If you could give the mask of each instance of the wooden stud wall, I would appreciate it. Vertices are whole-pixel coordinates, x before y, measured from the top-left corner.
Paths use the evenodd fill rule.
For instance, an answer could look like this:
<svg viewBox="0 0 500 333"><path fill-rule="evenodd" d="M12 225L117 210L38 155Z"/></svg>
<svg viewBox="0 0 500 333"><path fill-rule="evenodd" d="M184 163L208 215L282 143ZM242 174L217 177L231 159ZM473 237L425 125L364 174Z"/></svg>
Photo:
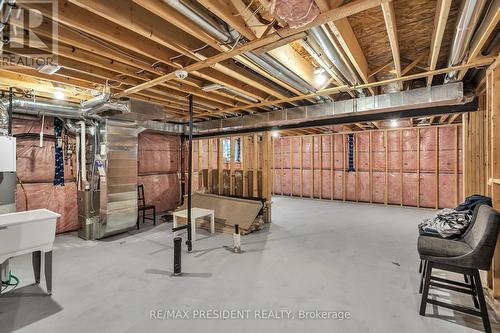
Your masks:
<svg viewBox="0 0 500 333"><path fill-rule="evenodd" d="M349 172L347 161L347 133L280 137L274 140L274 159L273 172L275 179L273 186L275 194L323 199L390 204L410 206L436 208L455 207L463 198L461 177L462 169L460 157L462 152L461 141L457 136L462 125L441 125L422 128L402 128L353 132L355 140L355 172ZM294 180L293 175L298 174L301 190L294 192L293 188ZM299 159L294 159L292 155L293 142L298 142Z"/></svg>
<svg viewBox="0 0 500 333"><path fill-rule="evenodd" d="M216 172L218 179L218 189L215 193L221 195L225 194L234 195L241 193L243 197L261 197L267 200L269 218L270 218L271 186L274 178L271 172L274 162L274 147L271 147L271 135L267 132L263 133L229 137L231 148L230 158L229 162L224 161L223 154L223 138L196 139L193 143L193 191L202 191L206 193L211 193L215 181L212 176ZM237 139L240 139L240 150L241 162L236 162L235 149ZM224 191L224 184L227 185Z"/></svg>
<svg viewBox="0 0 500 333"><path fill-rule="evenodd" d="M500 72L499 59L486 70L486 81L478 93L479 103L478 111L463 116L463 136L464 192L465 196L480 194L488 196L492 198L494 208L500 211ZM500 239L496 247L491 269L488 275L487 284L489 290L488 294L494 309L500 314Z"/></svg>

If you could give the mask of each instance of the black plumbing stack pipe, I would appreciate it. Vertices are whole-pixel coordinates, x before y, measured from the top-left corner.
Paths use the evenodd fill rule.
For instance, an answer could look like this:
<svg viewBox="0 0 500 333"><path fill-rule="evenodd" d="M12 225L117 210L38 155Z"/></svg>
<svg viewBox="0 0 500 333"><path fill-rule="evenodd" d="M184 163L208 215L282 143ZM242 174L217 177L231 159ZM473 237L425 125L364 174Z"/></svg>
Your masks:
<svg viewBox="0 0 500 333"><path fill-rule="evenodd" d="M181 254L182 238L180 237L175 237L174 240L174 275L180 275L181 273Z"/></svg>
<svg viewBox="0 0 500 333"><path fill-rule="evenodd" d="M188 177L187 182L188 180L187 191L188 210L187 217L187 232L188 238L186 242L188 248L188 252L192 250L192 245L191 222L191 216L192 202L191 198L192 188L191 190L192 184L192 142L193 120L193 95L189 95L189 130L188 153Z"/></svg>

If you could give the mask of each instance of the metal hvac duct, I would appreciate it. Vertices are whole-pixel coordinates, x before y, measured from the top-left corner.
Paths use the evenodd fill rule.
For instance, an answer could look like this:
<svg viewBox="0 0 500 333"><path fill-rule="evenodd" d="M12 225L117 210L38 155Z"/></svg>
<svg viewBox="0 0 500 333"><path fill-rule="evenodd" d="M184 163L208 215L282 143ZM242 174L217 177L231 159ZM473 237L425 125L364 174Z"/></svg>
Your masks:
<svg viewBox="0 0 500 333"><path fill-rule="evenodd" d="M163 0L163 2L167 4L173 8L199 26L223 43L228 43L232 41L232 37L228 34L219 30L219 29L208 22L180 1L178 0Z"/></svg>
<svg viewBox="0 0 500 333"><path fill-rule="evenodd" d="M102 97L94 99L90 102L80 104L87 106L84 107L68 103L57 103L45 101L41 101L24 98L13 98L13 112L38 116L42 114L48 116L69 119L100 119L104 117L113 119L117 119L135 122L138 126L148 129L179 134L183 133L183 126L181 125L155 121L151 119L160 119L166 114L160 105L134 99L130 99L126 101L112 102L107 101L107 99ZM0 133L2 133L2 129L7 127L8 122L7 101L0 101ZM79 130L70 124L66 123L66 127L72 132L76 132Z"/></svg>
<svg viewBox="0 0 500 333"><path fill-rule="evenodd" d="M452 42L450 55L448 62L449 67L460 65L464 59L470 42L484 7L486 0L463 0L460 9ZM453 72L449 72L446 76L444 82L454 81L457 80L457 71Z"/></svg>
<svg viewBox="0 0 500 333"><path fill-rule="evenodd" d="M8 135L9 133L9 116L7 108L3 103L0 103L0 135Z"/></svg>
<svg viewBox="0 0 500 333"><path fill-rule="evenodd" d="M219 90L224 90L234 95L234 96L238 96L248 100L254 103L256 103L260 101L248 95L247 95L229 87L217 83L213 83L202 87L202 90L207 92Z"/></svg>
<svg viewBox="0 0 500 333"><path fill-rule="evenodd" d="M248 52L243 54L251 61L271 74L304 94L317 92L317 90L308 83L270 56L266 54L258 55L252 52ZM235 31L227 32L221 30L203 18L179 0L163 0L163 2L170 6L192 21L222 43L229 43L239 39L242 40L239 34ZM317 100L329 100L327 97L318 97Z"/></svg>
<svg viewBox="0 0 500 333"><path fill-rule="evenodd" d="M311 37L319 46L324 52L329 61L335 66L336 70L335 72L340 72L340 78L344 80L344 83L351 85L356 85L361 83L357 75L351 68L348 64L345 63L341 56L328 37L322 27L315 27L310 30ZM358 94L364 95L363 90L358 90ZM314 50L314 47L310 44L307 46L312 46ZM316 52L319 53L321 56L321 52Z"/></svg>
<svg viewBox="0 0 500 333"><path fill-rule="evenodd" d="M464 97L462 81L448 84L392 93L359 98L301 107L296 107L272 112L199 122L195 123L195 134L201 134L222 133L237 130L251 130L255 128L277 126L283 126L302 123L315 120L351 116L362 113L385 112L391 112L440 106L455 105L462 105L469 100Z"/></svg>

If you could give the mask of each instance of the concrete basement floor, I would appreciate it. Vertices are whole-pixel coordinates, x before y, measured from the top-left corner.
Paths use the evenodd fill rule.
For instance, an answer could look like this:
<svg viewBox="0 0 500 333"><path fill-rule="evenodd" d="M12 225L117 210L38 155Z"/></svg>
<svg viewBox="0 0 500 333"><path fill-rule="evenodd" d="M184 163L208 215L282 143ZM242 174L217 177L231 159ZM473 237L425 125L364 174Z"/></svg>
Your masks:
<svg viewBox="0 0 500 333"><path fill-rule="evenodd" d="M34 286L29 255L11 260L11 271L21 278L21 286L12 292L0 295L0 332L219 332L318 332L322 329L337 332L470 332L483 331L480 319L427 305L428 318L419 316L419 280L416 242L418 222L434 213L430 210L276 197L273 208L273 223L265 230L242 237L243 254L234 254L225 248L232 243L232 235L218 234L213 236L201 230L192 254L182 254L184 277L172 277L173 246L170 222L148 227L101 241L82 241L74 232L56 237L54 253L54 292L52 297L45 296L39 286ZM184 319L150 320L151 310L189 310L188 315L193 316L193 310L249 310L249 320ZM349 311L351 318L342 320L322 319L297 319L300 310ZM295 319L254 319L257 310L290 310ZM451 299L473 304L469 297L452 295ZM491 317L493 329L500 332L499 323ZM450 293L431 291L448 299ZM41 288L46 288L42 278Z"/></svg>

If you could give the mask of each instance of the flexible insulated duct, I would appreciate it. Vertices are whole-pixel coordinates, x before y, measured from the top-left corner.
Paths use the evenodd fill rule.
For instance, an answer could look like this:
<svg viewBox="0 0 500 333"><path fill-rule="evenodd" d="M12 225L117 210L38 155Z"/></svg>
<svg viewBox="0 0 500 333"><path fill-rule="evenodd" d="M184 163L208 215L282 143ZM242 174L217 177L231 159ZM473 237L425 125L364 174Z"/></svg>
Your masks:
<svg viewBox="0 0 500 333"><path fill-rule="evenodd" d="M9 116L7 108L3 103L0 103L0 135L8 135L9 133Z"/></svg>
<svg viewBox="0 0 500 333"><path fill-rule="evenodd" d="M483 10L486 0L463 0L460 9L452 42L450 54L448 62L449 67L460 65L465 58L470 42ZM445 83L457 80L457 76L458 72L449 72L445 78Z"/></svg>

